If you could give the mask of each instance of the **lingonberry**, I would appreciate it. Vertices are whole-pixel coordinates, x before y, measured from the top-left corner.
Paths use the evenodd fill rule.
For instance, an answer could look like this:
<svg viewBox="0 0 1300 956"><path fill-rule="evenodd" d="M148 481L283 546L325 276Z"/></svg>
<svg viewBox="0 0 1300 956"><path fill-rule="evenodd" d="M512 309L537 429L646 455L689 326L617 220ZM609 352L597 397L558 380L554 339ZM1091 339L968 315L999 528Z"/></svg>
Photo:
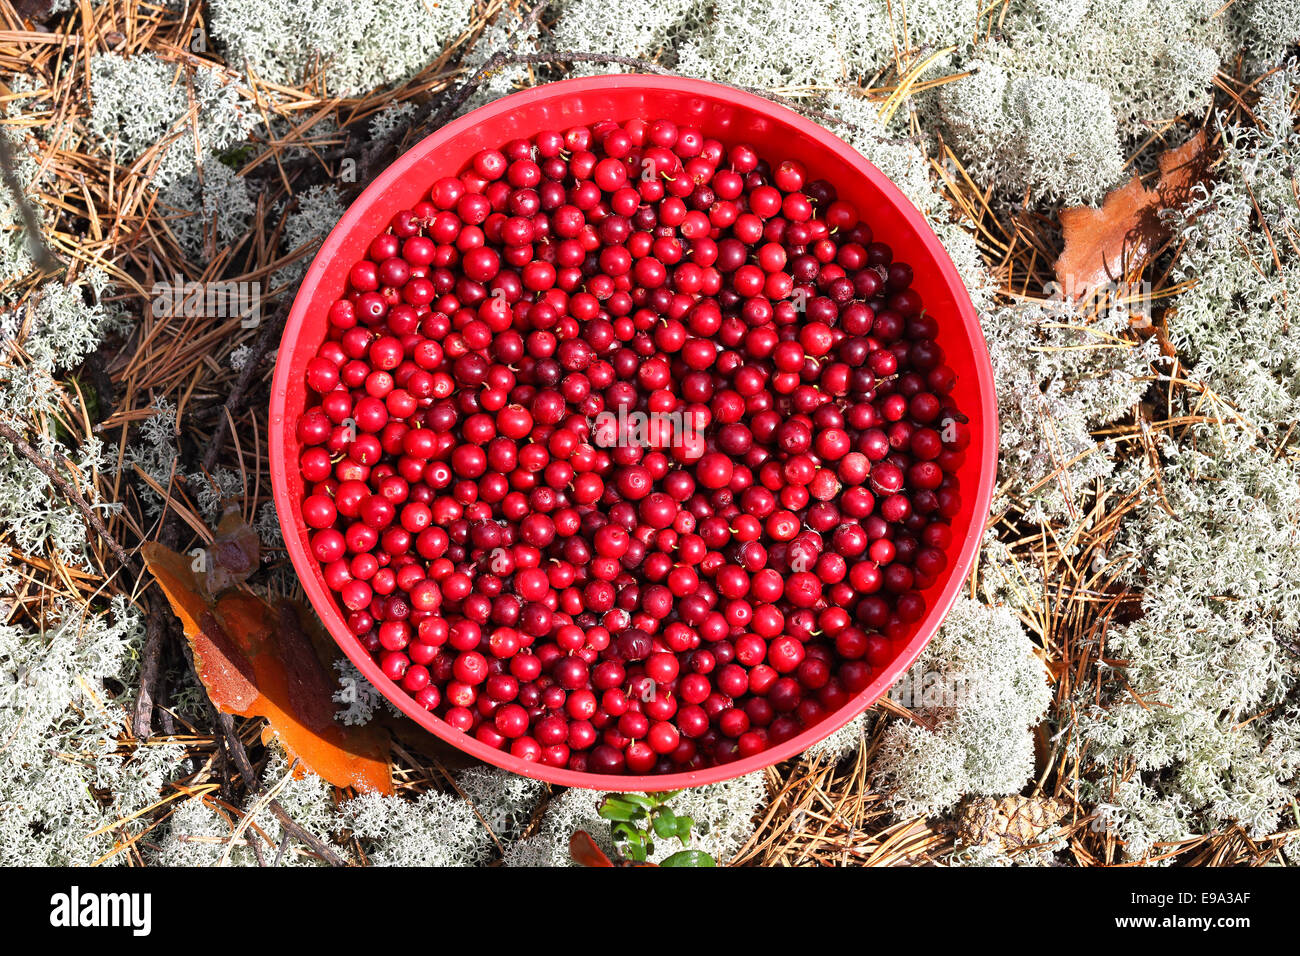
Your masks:
<svg viewBox="0 0 1300 956"><path fill-rule="evenodd" d="M394 217L347 272L348 289L326 309L325 340L303 369L309 404L294 424L304 485L300 516L327 584L346 610L346 623L388 677L448 725L523 760L600 773L649 773L729 762L792 738L867 688L926 610L925 592L948 568L970 427L951 400L956 378L937 342L943 317L924 307L915 276L828 181L811 179L804 165L663 120L546 131L476 152L462 174L434 180L424 201Z"/></svg>

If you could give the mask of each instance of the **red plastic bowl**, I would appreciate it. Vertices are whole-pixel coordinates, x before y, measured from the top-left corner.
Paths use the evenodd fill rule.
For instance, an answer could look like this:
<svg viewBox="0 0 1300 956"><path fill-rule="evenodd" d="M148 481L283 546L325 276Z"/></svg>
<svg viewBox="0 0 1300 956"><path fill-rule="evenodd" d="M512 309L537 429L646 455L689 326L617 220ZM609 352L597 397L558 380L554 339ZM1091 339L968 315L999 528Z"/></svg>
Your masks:
<svg viewBox="0 0 1300 956"><path fill-rule="evenodd" d="M560 81L503 98L448 124L407 151L362 193L325 240L305 276L289 316L277 358L270 407L270 460L274 497L287 548L307 596L340 647L374 686L417 723L456 747L490 764L556 784L603 790L660 791L716 782L745 774L799 754L864 711L901 677L936 631L965 580L979 549L996 470L997 420L992 371L976 313L953 264L921 214L879 170L839 138L793 112L755 95L705 81L638 75L613 75ZM481 743L422 708L389 678L350 632L309 548L301 511L303 489L295 427L307 396L303 370L325 337L327 307L343 294L349 267L364 256L372 237L385 230L392 216L422 200L437 177L457 174L476 151L545 129L562 129L606 119L623 120L668 117L726 142L747 141L768 159L796 158L805 164L811 177L832 181L841 197L855 203L878 237L892 245L897 258L915 267L915 285L929 311L941 320L938 341L959 378L952 396L971 422L971 442L959 474L963 511L953 519L953 554L944 575L925 593L928 611L874 681L841 709L799 735L753 756L694 772L615 776L573 771L525 761Z"/></svg>

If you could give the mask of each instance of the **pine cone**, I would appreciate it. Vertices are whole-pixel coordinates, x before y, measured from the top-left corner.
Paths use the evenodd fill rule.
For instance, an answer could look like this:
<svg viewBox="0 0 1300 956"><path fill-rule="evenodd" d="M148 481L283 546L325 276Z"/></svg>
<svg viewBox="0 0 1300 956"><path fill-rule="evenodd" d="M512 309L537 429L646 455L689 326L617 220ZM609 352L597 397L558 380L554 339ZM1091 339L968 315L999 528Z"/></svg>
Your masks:
<svg viewBox="0 0 1300 956"><path fill-rule="evenodd" d="M958 843L969 846L982 846L998 843L1003 851L1019 849L1037 842L1042 833L1059 822L1069 809L1068 803L1060 798L1048 797L1024 797L1016 795L1002 798L969 798L959 808L956 819Z"/></svg>

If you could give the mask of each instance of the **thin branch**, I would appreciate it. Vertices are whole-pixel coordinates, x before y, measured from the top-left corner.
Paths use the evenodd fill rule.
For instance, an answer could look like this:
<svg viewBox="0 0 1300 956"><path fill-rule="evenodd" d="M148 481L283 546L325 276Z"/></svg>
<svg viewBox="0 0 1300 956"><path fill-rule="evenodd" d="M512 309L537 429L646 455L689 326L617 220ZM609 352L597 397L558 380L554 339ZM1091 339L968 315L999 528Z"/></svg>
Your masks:
<svg viewBox="0 0 1300 956"><path fill-rule="evenodd" d="M157 595L150 596L146 620L146 641L142 652L140 685L132 722L133 733L140 740L148 739L152 732L151 728L155 689L160 668L161 648L170 620ZM105 543L124 568L138 573L140 569L134 559L116 540L76 486L61 475L53 464L43 456L7 423L0 422L0 436L9 442L17 451L48 478L58 492L71 501L87 522ZM171 537L175 538L175 528L171 527Z"/></svg>
<svg viewBox="0 0 1300 956"><path fill-rule="evenodd" d="M239 737L232 716L222 712L214 706L218 725L226 741L229 752L241 776L252 793L260 795L264 789L254 771L242 741ZM266 805L277 818L286 832L300 840L332 866L345 866L346 862L317 837L299 825L275 798Z"/></svg>
<svg viewBox="0 0 1300 956"><path fill-rule="evenodd" d="M111 534L100 517L86 500L78 488L59 473L53 464L22 438L20 434L7 423L0 421L0 436L7 440L17 451L48 478L58 492L70 500L122 565L128 568L135 568L133 559Z"/></svg>
<svg viewBox="0 0 1300 956"><path fill-rule="evenodd" d="M424 129L435 130L446 124L455 114L488 75L500 68L499 61L508 56L513 49L516 38L522 31L540 20L542 14L549 4L549 0L540 0L521 21L508 37L502 47L485 60L475 73L450 96L444 102L437 112L411 124L411 128L418 131Z"/></svg>
<svg viewBox="0 0 1300 956"><path fill-rule="evenodd" d="M504 51L498 51L460 87L434 119L430 126L435 129L449 120L483 80L506 66L517 65L541 65L584 62L611 63L654 75L679 78L682 74L644 59L599 52L558 51L532 54L509 54ZM859 129L857 125L831 114L811 109L805 104L757 87L733 86L733 88L756 95L823 122ZM879 142L907 142L901 138L872 136Z"/></svg>
<svg viewBox="0 0 1300 956"><path fill-rule="evenodd" d="M262 329L251 350L232 389L220 409L212 437L209 441L202 462L204 471L211 472L224 448L229 432L229 422L242 414L249 389L258 373L263 359L277 340L287 317L289 306L283 302Z"/></svg>
<svg viewBox="0 0 1300 956"><path fill-rule="evenodd" d="M235 766L250 793L261 796L265 791L252 765L231 715L223 712L212 702L203 683L199 681L203 696L219 730L224 753ZM266 806L276 816L286 833L301 841L329 864L336 867L347 866L346 862L319 838L299 825L276 799L271 799ZM182 643L183 652L192 669L197 675L192 652L187 643Z"/></svg>
<svg viewBox="0 0 1300 956"><path fill-rule="evenodd" d="M347 158L357 159L360 171L359 181L362 185L369 180L371 169L378 158L404 138L414 132L417 139L423 134L441 127L451 118L489 71L486 61L470 78L447 97L447 90L442 96L431 98L419 106L409 121L390 130L383 136L373 140L351 139L347 144L306 157L281 161L287 166L325 165ZM549 5L550 0L539 0L508 36L498 54L511 50L516 38L526 27L539 20Z"/></svg>
<svg viewBox="0 0 1300 956"><path fill-rule="evenodd" d="M148 594L145 641L141 654L140 681L132 724L134 734L138 740L146 740L152 735L152 722L156 689L161 669L160 665L164 638L173 632L173 618L165 598L155 590ZM174 512L169 512L163 522L158 538L159 542L165 546L174 549L177 543L178 529Z"/></svg>
<svg viewBox="0 0 1300 956"><path fill-rule="evenodd" d="M151 593L146 619L146 633L145 644L141 654L140 680L132 722L132 730L137 740L147 740L152 734L152 718L154 707L155 691L160 671L161 650L164 636L169 629L169 617L163 609L161 597Z"/></svg>
<svg viewBox="0 0 1300 956"><path fill-rule="evenodd" d="M55 272L63 269L63 263L54 256L44 239L37 214L26 194L18 175L14 158L10 143L4 135L0 135L0 174L7 189L11 195L20 212L32 258L42 272Z"/></svg>
<svg viewBox="0 0 1300 956"><path fill-rule="evenodd" d="M123 566L130 568L134 564L131 557L111 535L81 493L7 423L0 422L0 436L7 440L24 457L46 476L61 494L71 500L116 556ZM262 788L235 728L233 718L211 705L229 752L247 787L254 793L260 793ZM271 800L268 805L286 831L304 843L333 866L342 866L346 863L318 838L298 825L277 801ZM191 655L187 653L192 668L194 663ZM153 617L153 606L149 611Z"/></svg>

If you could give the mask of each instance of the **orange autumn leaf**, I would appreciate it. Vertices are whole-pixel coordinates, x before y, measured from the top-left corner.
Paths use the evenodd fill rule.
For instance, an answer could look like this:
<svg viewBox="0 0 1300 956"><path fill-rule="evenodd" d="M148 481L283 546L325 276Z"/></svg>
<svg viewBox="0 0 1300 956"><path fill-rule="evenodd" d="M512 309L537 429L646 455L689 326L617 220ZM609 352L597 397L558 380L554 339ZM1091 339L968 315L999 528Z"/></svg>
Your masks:
<svg viewBox="0 0 1300 956"><path fill-rule="evenodd" d="M657 868L658 864L647 862L636 862L625 860L615 863L608 856L598 845L590 834L582 830L578 830L571 835L569 843L570 856L579 866L596 868L613 867L644 867Z"/></svg>
<svg viewBox="0 0 1300 956"><path fill-rule="evenodd" d="M571 835L569 843L570 855L573 860L581 866L588 867L613 867L613 863L608 856L596 843L588 832L581 830L577 830Z"/></svg>
<svg viewBox="0 0 1300 956"><path fill-rule="evenodd" d="M1154 188L1146 188L1137 176L1107 195L1101 207L1080 206L1063 209L1059 215L1065 246L1054 267L1058 283L1069 300L1086 297L1107 284L1120 281L1149 255L1168 236L1168 226L1159 213L1165 209L1181 209L1189 202L1192 187L1205 179L1209 157L1203 129L1181 146L1164 152L1158 159L1160 174Z"/></svg>
<svg viewBox="0 0 1300 956"><path fill-rule="evenodd" d="M334 721L333 685L321 656L327 642L313 639L302 621L315 619L286 600L275 606L245 591L226 591L210 601L203 597L203 584L188 558L154 542L141 549L146 563L177 615L193 652L196 669L213 702L223 712L266 718L263 741L277 737L289 755L333 785L392 794L387 735L380 727L343 727Z"/></svg>
<svg viewBox="0 0 1300 956"><path fill-rule="evenodd" d="M148 543L141 549L147 565L158 581L181 623L192 650L197 672L215 703L226 712L247 715L259 696L252 665L244 651L229 635L215 616L213 609L201 595L197 576L184 557L158 544Z"/></svg>
<svg viewBox="0 0 1300 956"><path fill-rule="evenodd" d="M598 845L587 830L575 830L569 838L569 855L578 866L614 866L614 863Z"/></svg>

